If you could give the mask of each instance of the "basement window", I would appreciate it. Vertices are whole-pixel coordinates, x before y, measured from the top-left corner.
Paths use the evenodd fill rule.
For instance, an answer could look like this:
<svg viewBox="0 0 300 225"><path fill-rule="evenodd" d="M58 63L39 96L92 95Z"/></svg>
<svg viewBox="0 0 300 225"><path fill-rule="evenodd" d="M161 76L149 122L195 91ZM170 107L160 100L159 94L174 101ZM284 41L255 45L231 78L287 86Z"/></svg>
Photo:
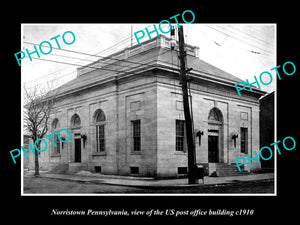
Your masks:
<svg viewBox="0 0 300 225"><path fill-rule="evenodd" d="M130 173L136 175L134 174L139 174L139 167L130 167Z"/></svg>
<svg viewBox="0 0 300 225"><path fill-rule="evenodd" d="M178 175L186 175L187 173L187 167L178 167Z"/></svg>
<svg viewBox="0 0 300 225"><path fill-rule="evenodd" d="M94 168L96 173L101 173L101 166L95 166Z"/></svg>

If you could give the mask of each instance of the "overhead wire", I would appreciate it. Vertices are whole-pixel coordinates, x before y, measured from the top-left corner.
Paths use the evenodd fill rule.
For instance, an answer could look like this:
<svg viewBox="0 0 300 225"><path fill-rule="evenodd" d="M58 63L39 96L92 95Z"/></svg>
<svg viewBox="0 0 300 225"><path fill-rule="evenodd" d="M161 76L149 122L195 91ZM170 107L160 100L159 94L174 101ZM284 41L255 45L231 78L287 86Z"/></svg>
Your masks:
<svg viewBox="0 0 300 225"><path fill-rule="evenodd" d="M208 28L209 26L209 28L214 30L227 36L237 40L247 45L254 47L258 49L261 49L261 47L258 47L258 46L251 43L247 42L244 40L238 38L218 29L214 27L207 25ZM272 54L274 54L266 49L264 49L265 52L264 53Z"/></svg>
<svg viewBox="0 0 300 225"><path fill-rule="evenodd" d="M124 59L119 59L109 56L101 56L97 54L93 54L65 49L60 49L53 47L51 48L56 49L66 52L68 52L74 54L79 54L88 56L87 58L91 57L96 58L98 58L98 60L87 59L74 57L73 56L69 56L54 54L51 53L51 55L73 59L77 59L81 61L75 63L71 63L48 59L48 60L37 58L36 59L55 63L59 63L67 65L68 68L72 66L88 67L92 68L91 65L98 63L96 62L102 59L106 60L107 59L114 60L114 62L110 62L109 65L114 63L117 61L119 61L132 64L133 65L138 65L149 66L149 64L147 63L142 63L128 60ZM230 37L243 42L248 45L250 45L249 43L245 43L244 41L237 38L229 34L218 29L207 26L207 27L223 34ZM130 40L131 37L122 40L114 45L112 45L116 47L115 48L128 40ZM34 80L37 80L53 74L55 74L60 70L53 72L41 77L38 78ZM91 61L92 63L85 65L78 64L83 61ZM125 63L124 67L128 67L133 69L137 68L137 66L134 66L130 67L127 63L127 66ZM60 79L64 78L65 75L62 75L55 78L53 79ZM38 45L38 44L30 42L25 42L23 43L34 45ZM70 75L71 74L76 73L76 71L67 74L66 75ZM172 69L173 67L173 58L172 60ZM98 67L94 67L95 69L99 69ZM109 47L109 50L114 49ZM152 24L148 26L148 27L152 26ZM257 46L251 45L253 46L257 48ZM106 49L102 51L104 53ZM157 66L152 66L153 68ZM49 47L47 46L42 46L45 47ZM117 70L114 70L115 73ZM106 69L100 68L104 70Z"/></svg>
<svg viewBox="0 0 300 225"><path fill-rule="evenodd" d="M97 64L97 61L92 61L95 63L91 63L87 65L83 65L78 63L68 62L56 60L31 57L32 59L36 59L38 60L51 62L56 63L64 64L70 66L75 66L85 68L99 69L101 70L114 72L119 73L124 73L124 70L110 69L106 67L109 66L110 66L117 62L114 62L106 63L99 67L94 64ZM142 65L143 66L145 66L149 68L158 68L154 65L148 64L152 62L150 61L147 63L135 63L139 65L135 65L133 66L125 65L117 65L118 67L122 67L122 68L126 67L130 69L130 70L135 69ZM61 75L63 76L59 76L52 80L62 79L65 78L65 75ZM75 74L78 72L76 71L66 74L69 76L71 74ZM46 83L50 81L45 81L47 82L40 82L40 84ZM35 83L31 81L30 83ZM164 54L166 53L161 53ZM114 59L116 58L111 58Z"/></svg>
<svg viewBox="0 0 300 225"><path fill-rule="evenodd" d="M64 64L72 66L88 67L88 68L104 70L105 71L114 72L118 74L137 74L136 72L132 72L132 70L130 71L126 70L121 70L111 69L100 67L89 65L83 65L74 63L58 61L57 60L53 60L40 58L32 57L32 59L35 59L43 61L48 61L48 62ZM145 69L157 68L157 66L149 64L142 64L146 66L144 67L136 66L130 68L134 70L139 68L144 70ZM161 54L164 54L170 50L168 49ZM40 83L41 84L49 82L50 81L48 81Z"/></svg>
<svg viewBox="0 0 300 225"><path fill-rule="evenodd" d="M57 73L63 71L63 70L71 68L70 66L65 66L67 67L64 67L58 70L45 75L35 79L31 80L32 81L38 80L46 77ZM101 51L97 53L96 54L96 55L102 53L106 52L105 51L114 49L114 46L119 45L122 41L123 43L124 39L119 42ZM84 58L77 58L81 61L79 61L75 63L80 63L82 61L88 61L95 62L95 60L90 60L86 59L90 57L88 57ZM62 55L53 54L53 53L50 55L55 55L60 56ZM72 57L66 56L62 56L65 57L70 58ZM76 71L73 71L73 73L76 73ZM70 74L69 72L68 74Z"/></svg>
<svg viewBox="0 0 300 225"><path fill-rule="evenodd" d="M81 61L79 61L75 63L79 63L82 61L88 61L95 62L96 64L96 60L89 60L86 58L93 57L99 57L104 58L108 56L98 56L98 54L102 53L102 54L108 50L108 52L110 52L114 51L118 48L120 48L124 41L125 47L126 48L130 46L130 45L125 43L132 38L130 35L130 37L123 39L117 43L95 54L82 53L88 56L88 57L83 59L81 58L77 58ZM66 69L69 69L71 65L70 65L63 68L40 77L29 81L31 82L44 78L51 75L56 74L60 71L62 71ZM56 55L62 57L71 58L73 58L69 56L65 56L54 54L53 53L50 55ZM30 42L23 42L25 43L33 45L38 45L38 44ZM142 63L130 62L131 63L140 64L138 65L143 65ZM153 23L146 27L148 28L151 26L153 26ZM120 61L119 59L114 58L112 59ZM70 50L66 50L69 52L73 52ZM60 50L65 50L67 49L58 49ZM165 23L163 26L167 26ZM53 47L52 48L56 49L58 48ZM77 57L73 57L75 60L76 58ZM75 73L76 73L76 71L72 72ZM79 66L83 66L85 65L81 65ZM82 54L81 53L77 52L80 54ZM76 53L75 50L74 53ZM47 47L49 46L44 46ZM121 60L124 61L126 60ZM62 77L64 76L59 76ZM56 79L58 78L53 78ZM122 48L124 48L123 46ZM109 56L108 58L110 58ZM127 67L129 67L128 65ZM70 74L69 72L68 74Z"/></svg>
<svg viewBox="0 0 300 225"><path fill-rule="evenodd" d="M61 49L54 47L51 48L57 49L61 51L69 52L79 54L90 56L97 57L103 60L109 59L117 61L130 63L133 64L142 65L146 65L148 64L136 62L123 59L120 59L109 56L100 56L92 54L82 52L71 50L65 49ZM37 45L36 43L28 42L23 42L25 43L33 45ZM95 63L98 61L96 60L92 61ZM84 67L88 65L79 65ZM46 47L48 47L47 45ZM91 64L93 64L92 62ZM111 64L110 62L109 64Z"/></svg>
<svg viewBox="0 0 300 225"><path fill-rule="evenodd" d="M105 51L109 50L108 51L114 52L117 48L117 46L123 44L123 43L121 42L125 42L124 44L126 44L125 47L125 48L131 46L131 40L133 36L134 35L130 35L130 36L123 39L117 43L95 54L101 54L99 53L103 54ZM148 26L144 28L150 28L148 27L153 26L153 24L151 24ZM127 45L126 42L127 40L128 42L128 43ZM166 26L165 24L162 26ZM142 40L141 43L143 42Z"/></svg>
<svg viewBox="0 0 300 225"><path fill-rule="evenodd" d="M263 42L263 43L268 45L270 46L274 45L270 43L255 36L253 36L243 31L242 31L239 29L231 25L229 25L227 26L232 28L232 29L237 31L243 34L244 36L249 37L253 39L256 39L258 41Z"/></svg>
<svg viewBox="0 0 300 225"><path fill-rule="evenodd" d="M223 27L219 27L224 31L228 31L234 35L236 36L236 35L242 38L247 38L246 40L251 42L255 42L255 46L257 46L257 48L267 52L271 54L273 53L270 51L274 50L272 49L271 48L267 46L267 44L272 45L269 43L265 43L267 42L261 43L256 40L258 40L260 39L252 40L256 38L255 37L248 35L245 33L241 31L238 31L242 33L240 34L238 33L229 29ZM248 51L252 52L256 52L252 50L250 50ZM233 27L229 25L230 26L226 26L228 27L235 28ZM243 36L240 35L242 34ZM259 46L256 45L261 45Z"/></svg>
<svg viewBox="0 0 300 225"><path fill-rule="evenodd" d="M68 58L78 59L81 61L77 62L76 63L76 64L81 62L82 61L90 61L95 63L98 61L96 60L91 60L86 58L91 57L95 57L115 60L116 61L120 61L127 62L133 64L144 65L148 65L144 63L133 62L133 61L119 59L107 56L99 56L98 54L102 52L102 53L106 51L107 50L113 51L115 50L114 48L119 45L123 43L122 42L129 40L131 37L127 38L126 38L115 44L103 50L98 53L94 54L84 53L82 52L69 50L65 49L61 49L54 47L51 48L55 49L56 49L72 53L74 53L86 55L89 57L85 58L80 58L62 55L55 54L51 53L51 55ZM38 78L30 81L30 82L38 80L42 78L44 78L53 74L56 74L58 71L54 71L56 72L53 72ZM37 45L39 44L35 43L25 41L24 43L27 44L33 45ZM64 67L65 68L58 70L61 71L70 67L69 66L73 66L71 65ZM131 68L130 66L126 65L123 66ZM79 66L85 67L85 65L81 65ZM46 47L50 48L49 46L43 46ZM149 25L148 27L152 26L153 25ZM75 73L76 73L76 71L72 72ZM125 46L128 47L128 45ZM112 62L108 63L111 64L111 63Z"/></svg>
<svg viewBox="0 0 300 225"><path fill-rule="evenodd" d="M64 49L53 47L51 48L59 50L73 53L80 54L88 56L97 57L104 59L112 59L118 61L126 62L134 64L142 65L146 65L142 63L141 63L128 60L115 58L114 57L106 56L100 56L96 54L93 54L81 52L72 50ZM24 41L23 43L34 45L38 45L37 43L29 42ZM45 46L45 47L50 48L49 46Z"/></svg>

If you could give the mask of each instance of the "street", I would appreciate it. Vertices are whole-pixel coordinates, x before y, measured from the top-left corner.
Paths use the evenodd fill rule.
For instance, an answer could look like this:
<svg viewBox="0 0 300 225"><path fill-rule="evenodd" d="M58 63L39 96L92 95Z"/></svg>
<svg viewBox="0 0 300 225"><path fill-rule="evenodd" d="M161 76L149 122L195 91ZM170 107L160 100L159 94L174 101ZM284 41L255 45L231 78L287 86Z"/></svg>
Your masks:
<svg viewBox="0 0 300 225"><path fill-rule="evenodd" d="M270 180L251 181L243 182L238 182L230 184L222 185L206 186L180 187L135 187L125 186L106 184L96 184L92 182L84 182L64 180L42 177L37 178L32 176L33 177L24 177L24 194L37 193L47 194L64 193L80 194L107 193L145 193L179 193L177 194L184 193L274 193L274 181Z"/></svg>

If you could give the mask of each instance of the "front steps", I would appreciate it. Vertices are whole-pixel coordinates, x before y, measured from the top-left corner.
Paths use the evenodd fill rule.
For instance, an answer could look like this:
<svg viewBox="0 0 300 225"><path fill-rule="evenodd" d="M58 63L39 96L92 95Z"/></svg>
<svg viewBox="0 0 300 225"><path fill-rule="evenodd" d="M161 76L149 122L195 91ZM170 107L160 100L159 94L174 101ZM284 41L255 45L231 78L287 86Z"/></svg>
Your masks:
<svg viewBox="0 0 300 225"><path fill-rule="evenodd" d="M86 171L88 170L88 164L86 163L82 163L78 162L80 163L70 163L69 166L68 173L72 173L70 174L76 173L83 170Z"/></svg>
<svg viewBox="0 0 300 225"><path fill-rule="evenodd" d="M54 163L56 164L51 164L51 168L49 172L55 174L66 174L68 172L69 168L69 164L65 163L61 164Z"/></svg>
<svg viewBox="0 0 300 225"><path fill-rule="evenodd" d="M244 167L240 172L235 164L231 164L219 163L215 163L213 171L209 171L210 176L218 176L218 177L233 176L248 175L251 173L249 172L244 170Z"/></svg>
<svg viewBox="0 0 300 225"><path fill-rule="evenodd" d="M67 163L55 164L51 165L50 173L59 174L74 174L82 170L88 171L88 164L86 163L82 163L78 162L80 163Z"/></svg>

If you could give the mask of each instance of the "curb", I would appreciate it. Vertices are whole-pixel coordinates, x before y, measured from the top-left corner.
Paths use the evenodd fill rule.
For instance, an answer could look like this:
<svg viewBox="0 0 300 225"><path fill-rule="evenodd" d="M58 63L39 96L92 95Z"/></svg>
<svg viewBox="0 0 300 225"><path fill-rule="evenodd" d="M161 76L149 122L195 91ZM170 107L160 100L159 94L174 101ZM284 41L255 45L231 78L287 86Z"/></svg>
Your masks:
<svg viewBox="0 0 300 225"><path fill-rule="evenodd" d="M274 179L272 178L268 178L270 179L263 179L247 181L231 182L226 183L208 184L188 184L168 185L142 185L126 184L122 184L102 183L97 183L99 184L112 185L119 186L123 186L140 188L145 189L149 188L154 189L168 189L187 188L197 187L200 189L216 187L235 186L240 186L238 185L248 183L248 184L252 183L269 182L274 182Z"/></svg>
<svg viewBox="0 0 300 225"><path fill-rule="evenodd" d="M254 180L250 180L246 181L242 180L236 181L231 181L223 183L208 184L204 184L200 182L199 184L178 184L172 185L168 184L164 185L159 185L161 184L155 185L151 184L147 185L141 184L142 185L136 184L112 183L104 180L98 179L100 180L85 180L75 177L72 178L62 177L42 176L39 177L42 178L46 178L71 181L82 183L87 183L96 184L100 185L100 184L116 186L131 187L141 188L148 189L146 188L157 189L167 189L186 188L197 187L201 189L204 188L216 187L233 186L238 186L242 184L252 183L267 182L274 182L274 178L270 178Z"/></svg>

